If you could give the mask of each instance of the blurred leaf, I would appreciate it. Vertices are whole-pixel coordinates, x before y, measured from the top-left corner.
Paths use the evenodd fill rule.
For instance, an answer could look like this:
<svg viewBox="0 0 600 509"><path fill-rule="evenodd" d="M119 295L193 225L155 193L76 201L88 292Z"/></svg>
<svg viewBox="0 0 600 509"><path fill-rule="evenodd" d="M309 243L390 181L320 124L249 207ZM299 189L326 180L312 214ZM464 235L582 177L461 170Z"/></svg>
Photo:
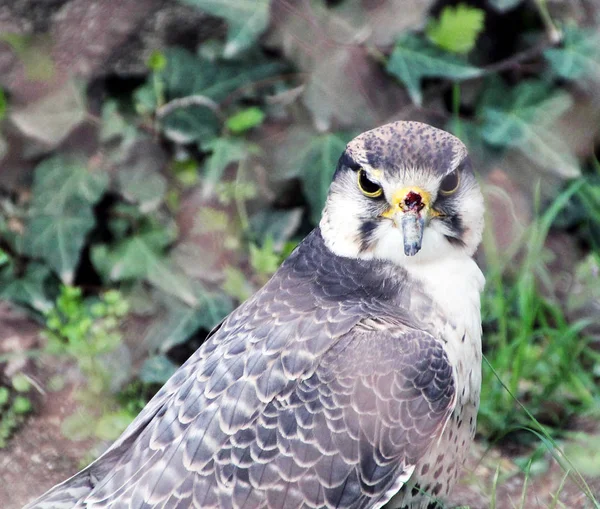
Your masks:
<svg viewBox="0 0 600 509"><path fill-rule="evenodd" d="M102 118L100 132L100 141L105 142L110 141L116 138L123 138L127 140L135 137L136 133L135 127L128 123L120 112L119 110L117 101L113 100L107 100L102 107Z"/></svg>
<svg viewBox="0 0 600 509"><path fill-rule="evenodd" d="M389 112L399 110L406 105L408 98L404 90L391 80L380 64L369 53L368 46L390 46L400 33L416 23L421 23L421 17L432 4L433 0L378 0L374 2L327 2L323 0L313 0L309 2L296 2L287 6L280 2L274 2L274 13L269 32L269 44L274 46L286 56L306 78L302 80L303 86L302 100L311 113L316 127L321 132L331 130L333 125L338 128L382 124L389 118Z"/></svg>
<svg viewBox="0 0 600 509"><path fill-rule="evenodd" d="M253 238L259 241L270 237L273 241L273 248L278 252L282 251L286 243L297 230L302 219L303 209L300 207L289 210L281 210L263 209L259 211L251 217L250 222Z"/></svg>
<svg viewBox="0 0 600 509"><path fill-rule="evenodd" d="M173 173L180 184L185 187L191 187L197 184L199 179L199 166L197 160L190 158L172 161L170 168L171 172Z"/></svg>
<svg viewBox="0 0 600 509"><path fill-rule="evenodd" d="M488 0L488 3L497 11L501 13L511 10L523 2L523 0Z"/></svg>
<svg viewBox="0 0 600 509"><path fill-rule="evenodd" d="M7 106L7 101L6 96L4 91L1 87L0 90L0 121L4 119L6 115L8 104Z"/></svg>
<svg viewBox="0 0 600 509"><path fill-rule="evenodd" d="M572 105L572 98L565 92L555 92L545 82L529 80L521 82L515 87L507 87L498 80L490 81L479 105L479 114L483 122L481 126L481 135L486 142L492 145L503 147L510 146L518 149L527 157L541 167L550 170L565 177L579 176L579 167L577 161L569 149L566 143L552 132L551 125Z"/></svg>
<svg viewBox="0 0 600 509"><path fill-rule="evenodd" d="M150 55L147 61L148 68L154 71L163 71L167 64L167 59L164 53L158 50L154 50Z"/></svg>
<svg viewBox="0 0 600 509"><path fill-rule="evenodd" d="M162 109L162 122L166 135L177 143L200 142L203 146L215 138L219 132L220 122L217 115L218 103L224 100L233 93L237 92L236 97L240 98L251 93L253 83L275 75L286 68L283 63L267 59L256 51L245 54L242 60L228 60L210 59L201 55L197 56L181 48L170 48L164 52L168 62L163 71L156 71L156 79L160 79L163 84L168 103ZM149 83L136 92L138 107L145 111L155 109L157 105L153 84Z"/></svg>
<svg viewBox="0 0 600 509"><path fill-rule="evenodd" d="M34 213L42 211L48 214L59 214L73 198L79 198L91 205L95 204L102 196L108 185L108 176L102 172L95 172L88 170L83 162L72 159L67 159L60 157L52 157L39 164L35 170L34 181L32 192L32 206Z"/></svg>
<svg viewBox="0 0 600 509"><path fill-rule="evenodd" d="M119 412L110 412L103 415L97 421L94 433L94 435L102 440L115 440L125 429L131 422L133 417L133 416L124 410Z"/></svg>
<svg viewBox="0 0 600 509"><path fill-rule="evenodd" d="M6 42L16 54L24 67L26 76L28 80L37 81L48 81L53 77L55 70L54 60L52 59L51 52L52 45L47 34L35 35L11 33L0 33L0 41Z"/></svg>
<svg viewBox="0 0 600 509"><path fill-rule="evenodd" d="M422 101L422 95L420 87L421 79L427 77L440 77L455 81L475 77L481 74L481 70L472 66L458 57L442 51L429 43L414 35L410 34L400 39L396 44L387 63L387 70L404 83L413 102L420 105Z"/></svg>
<svg viewBox="0 0 600 509"><path fill-rule="evenodd" d="M163 129L167 138L176 143L181 144L186 144L194 142L198 142L203 146L216 138L219 131L219 121L214 111L207 107L195 105L191 105L184 108L177 108L172 112L167 114L162 120Z"/></svg>
<svg viewBox="0 0 600 509"><path fill-rule="evenodd" d="M270 60L261 55L254 52L246 55L239 60L211 60L201 56L196 56L181 48L170 48L165 53L167 60L167 66L159 75L165 83L165 89L169 99L194 95L203 96L217 102L224 100L230 94L243 88L247 95L251 90L250 86L255 82L275 75L285 70L286 66L279 61Z"/></svg>
<svg viewBox="0 0 600 509"><path fill-rule="evenodd" d="M151 172L141 165L125 168L117 174L117 179L121 193L129 200L139 204L140 210L144 213L154 210L162 203L167 189L167 182L164 176L157 172Z"/></svg>
<svg viewBox="0 0 600 509"><path fill-rule="evenodd" d="M36 168L32 193L32 204L28 221L23 238L23 249L30 256L44 260L59 274L64 283L71 284L88 232L96 225L92 209L106 189L108 181L107 175L103 173L92 173L80 162L54 157L43 162Z"/></svg>
<svg viewBox="0 0 600 509"><path fill-rule="evenodd" d="M0 273L0 298L24 305L29 306L43 315L52 308L54 304L53 299L47 294L46 287L48 279L51 275L50 269L42 264L32 262L27 265L24 274L20 275L15 272L14 267L10 266L4 267Z"/></svg>
<svg viewBox="0 0 600 509"><path fill-rule="evenodd" d="M31 103L20 109L13 111L10 116L15 125L25 134L48 145L51 149L61 143L71 132L75 127L85 120L87 114L84 93L73 81L69 81L57 90L35 102Z"/></svg>
<svg viewBox="0 0 600 509"><path fill-rule="evenodd" d="M179 0L185 3L192 5L213 16L224 18L227 22L229 28L228 33L228 38L224 53L226 57L232 57L251 46L265 30L269 21L269 12L270 0L238 0L234 1L214 0Z"/></svg>
<svg viewBox="0 0 600 509"><path fill-rule="evenodd" d="M600 476L600 436L581 433L577 440L565 443L563 449L564 455L569 458L573 468L574 468L584 476L592 478Z"/></svg>
<svg viewBox="0 0 600 509"><path fill-rule="evenodd" d="M144 345L149 350L164 353L173 347L186 341L200 329L210 330L222 320L232 309L232 304L230 299L221 294L209 292L199 284L195 284L194 288L198 301L198 306L194 307L187 306L173 299L161 299L165 302L167 309L167 317L156 321L149 330L144 339Z"/></svg>
<svg viewBox="0 0 600 509"><path fill-rule="evenodd" d="M564 28L563 34L564 38L560 47L553 47L544 51L544 56L549 62L554 72L559 76L566 79L573 80L579 79L591 75L596 79L600 78L600 38L595 30L589 30L581 29L574 25L569 25Z"/></svg>
<svg viewBox="0 0 600 509"><path fill-rule="evenodd" d="M223 271L225 278L225 280L221 286L224 292L228 295L236 299L241 303L251 296L254 290L248 281L246 275L238 268L231 266L227 266Z"/></svg>
<svg viewBox="0 0 600 509"><path fill-rule="evenodd" d="M109 281L116 281L145 279L158 288L192 306L197 305L197 299L190 282L187 278L166 256L165 249L174 239L168 231L163 229L157 229L146 232L141 232L123 240L110 250L106 244L92 246L91 255L92 261L97 270Z"/></svg>
<svg viewBox="0 0 600 509"><path fill-rule="evenodd" d="M453 53L466 54L472 50L484 26L485 12L480 9L471 7L464 4L460 4L456 6L448 6L443 9L438 19L430 21L426 29L426 34L429 40L442 49Z"/></svg>
<svg viewBox="0 0 600 509"><path fill-rule="evenodd" d="M256 273L263 275L272 275L278 268L281 262L280 255L275 251L272 237L267 237L261 247L253 243L250 246L250 262L253 269Z"/></svg>
<svg viewBox="0 0 600 509"><path fill-rule="evenodd" d="M142 382L151 384L152 383L164 384L175 372L178 368L178 366L172 362L164 355L156 355L145 360L139 372L139 377Z"/></svg>
<svg viewBox="0 0 600 509"><path fill-rule="evenodd" d="M237 138L230 138L220 137L206 144L205 149L212 152L206 161L203 172L204 190L205 194L210 194L217 183L221 181L224 172L228 165L244 160L251 151L255 153L256 147L249 144L243 139Z"/></svg>
<svg viewBox="0 0 600 509"><path fill-rule="evenodd" d="M251 107L240 111L227 119L226 126L232 133L237 134L243 133L261 124L265 118L265 114L259 107Z"/></svg>
<svg viewBox="0 0 600 509"><path fill-rule="evenodd" d="M329 133L315 136L310 143L303 147L299 147L296 153L291 155L290 162L296 169L303 183L303 190L310 207L311 219L314 224L318 224L332 178L339 158L345 149L347 143L352 137L345 133Z"/></svg>

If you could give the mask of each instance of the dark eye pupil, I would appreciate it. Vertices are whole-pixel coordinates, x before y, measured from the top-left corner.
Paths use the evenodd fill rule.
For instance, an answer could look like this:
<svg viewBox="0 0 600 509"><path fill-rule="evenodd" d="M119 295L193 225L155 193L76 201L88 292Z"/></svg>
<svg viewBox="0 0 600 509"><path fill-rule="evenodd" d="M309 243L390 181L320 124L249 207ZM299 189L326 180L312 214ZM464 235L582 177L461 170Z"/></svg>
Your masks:
<svg viewBox="0 0 600 509"><path fill-rule="evenodd" d="M445 192L450 192L455 190L458 185L458 176L457 172L453 172L444 178L441 184L440 189Z"/></svg>
<svg viewBox="0 0 600 509"><path fill-rule="evenodd" d="M380 190L380 186L367 178L364 171L360 169L360 185L364 192L369 193L369 194L376 193Z"/></svg>

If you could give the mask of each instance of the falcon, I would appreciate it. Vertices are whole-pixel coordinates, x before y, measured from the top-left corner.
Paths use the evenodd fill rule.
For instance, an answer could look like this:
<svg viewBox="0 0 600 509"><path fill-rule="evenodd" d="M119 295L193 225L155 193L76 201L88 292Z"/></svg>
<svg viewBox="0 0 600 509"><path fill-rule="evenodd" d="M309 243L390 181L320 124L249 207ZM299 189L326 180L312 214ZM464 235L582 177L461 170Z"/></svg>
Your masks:
<svg viewBox="0 0 600 509"><path fill-rule="evenodd" d="M474 435L481 385L481 342L480 295L485 279L472 257L482 237L484 202L465 147L456 137L420 122L394 122L361 134L349 143L338 162L319 226L304 239L264 287L236 309L213 330L207 340L171 378L120 437L99 459L28 506L32 508L213 508L258 509L403 507L414 509L433 507L448 495L456 481Z"/></svg>

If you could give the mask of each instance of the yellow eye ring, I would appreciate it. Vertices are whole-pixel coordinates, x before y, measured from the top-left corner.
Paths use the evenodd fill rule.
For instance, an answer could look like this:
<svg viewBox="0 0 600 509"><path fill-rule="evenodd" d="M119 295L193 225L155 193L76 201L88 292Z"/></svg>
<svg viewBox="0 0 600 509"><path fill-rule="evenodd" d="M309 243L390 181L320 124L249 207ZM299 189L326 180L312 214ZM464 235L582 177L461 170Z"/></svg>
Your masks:
<svg viewBox="0 0 600 509"><path fill-rule="evenodd" d="M440 194L445 195L450 195L456 192L460 185L461 180L460 178L460 174L458 171L454 171L446 176L441 182L439 190Z"/></svg>
<svg viewBox="0 0 600 509"><path fill-rule="evenodd" d="M358 175L358 186L362 193L366 196L370 198L377 198L383 195L383 191L382 187L368 179L364 170L360 168L357 173Z"/></svg>

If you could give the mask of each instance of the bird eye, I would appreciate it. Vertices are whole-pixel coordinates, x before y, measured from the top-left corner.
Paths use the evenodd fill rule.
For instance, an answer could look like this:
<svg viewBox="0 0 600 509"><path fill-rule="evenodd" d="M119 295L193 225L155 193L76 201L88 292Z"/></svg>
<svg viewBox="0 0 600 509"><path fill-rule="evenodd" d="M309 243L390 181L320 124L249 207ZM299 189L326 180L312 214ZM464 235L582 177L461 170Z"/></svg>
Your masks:
<svg viewBox="0 0 600 509"><path fill-rule="evenodd" d="M454 193L458 189L460 182L460 177L458 171L454 171L446 176L442 181L440 185L440 193L443 195L449 195Z"/></svg>
<svg viewBox="0 0 600 509"><path fill-rule="evenodd" d="M360 189L364 195L371 198L375 198L380 197L383 193L382 187L367 178L365 171L362 168L358 170L358 185Z"/></svg>

